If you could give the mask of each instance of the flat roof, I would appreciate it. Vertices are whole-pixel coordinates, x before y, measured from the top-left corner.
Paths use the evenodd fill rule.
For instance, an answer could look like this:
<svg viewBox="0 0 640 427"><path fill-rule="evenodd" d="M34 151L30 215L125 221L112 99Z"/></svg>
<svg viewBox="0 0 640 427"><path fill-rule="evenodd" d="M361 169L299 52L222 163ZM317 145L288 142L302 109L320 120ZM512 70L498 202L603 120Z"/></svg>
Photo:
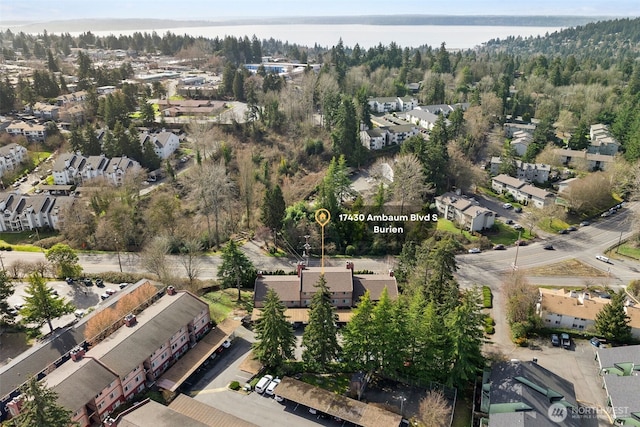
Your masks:
<svg viewBox="0 0 640 427"><path fill-rule="evenodd" d="M277 395L289 400L323 412L329 415L337 417L363 427L372 427L387 426L392 427L399 426L402 420L402 416L378 407L353 399L332 392L285 376L275 389Z"/></svg>

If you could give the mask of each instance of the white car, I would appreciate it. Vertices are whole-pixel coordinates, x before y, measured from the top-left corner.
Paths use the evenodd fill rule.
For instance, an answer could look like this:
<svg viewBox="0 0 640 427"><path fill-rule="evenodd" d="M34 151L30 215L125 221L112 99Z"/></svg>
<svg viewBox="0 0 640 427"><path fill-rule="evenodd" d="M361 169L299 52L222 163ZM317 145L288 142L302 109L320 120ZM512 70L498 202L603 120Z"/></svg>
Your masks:
<svg viewBox="0 0 640 427"><path fill-rule="evenodd" d="M481 253L481 250L478 248L473 248L468 250L468 253L473 254Z"/></svg>
<svg viewBox="0 0 640 427"><path fill-rule="evenodd" d="M596 255L596 259L597 259L603 262L608 263L610 262L609 258L605 256L601 255Z"/></svg>
<svg viewBox="0 0 640 427"><path fill-rule="evenodd" d="M231 345L231 341L227 339L228 340L226 340L222 343L222 347L225 348L225 349L230 347Z"/></svg>
<svg viewBox="0 0 640 427"><path fill-rule="evenodd" d="M274 391L276 387L281 381L279 378L274 378L268 386L265 391L265 394L270 396L274 395Z"/></svg>
<svg viewBox="0 0 640 427"><path fill-rule="evenodd" d="M264 393L264 392L269 385L273 379L273 375L265 375L265 376L261 378L255 387L256 392L260 393L260 394Z"/></svg>
<svg viewBox="0 0 640 427"><path fill-rule="evenodd" d="M508 209L507 210L512 208L513 207L511 203L506 203L502 205L503 210L504 209Z"/></svg>

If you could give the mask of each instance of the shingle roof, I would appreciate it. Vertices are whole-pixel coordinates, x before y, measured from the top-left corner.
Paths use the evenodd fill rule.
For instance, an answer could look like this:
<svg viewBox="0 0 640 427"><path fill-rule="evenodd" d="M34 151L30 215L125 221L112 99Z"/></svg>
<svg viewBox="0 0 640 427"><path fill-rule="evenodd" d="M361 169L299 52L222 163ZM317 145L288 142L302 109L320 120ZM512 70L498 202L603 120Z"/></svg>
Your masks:
<svg viewBox="0 0 640 427"><path fill-rule="evenodd" d="M398 290L396 278L388 275L376 274L370 275L354 275L353 280L354 287L353 296L354 303L359 301L360 297L369 289L371 301L378 301L384 289L386 288L389 296L392 299L396 299L398 295Z"/></svg>
<svg viewBox="0 0 640 427"><path fill-rule="evenodd" d="M611 367L619 363L632 363L635 365L640 366L640 345L636 345L632 346L628 346L604 348L598 348L597 355L601 368Z"/></svg>
<svg viewBox="0 0 640 427"><path fill-rule="evenodd" d="M332 292L353 292L352 270L342 267L324 267L324 275L328 289ZM315 267L311 267L301 271L301 280L302 284L301 288L302 292L311 293L315 293L317 284L322 273L322 269Z"/></svg>
<svg viewBox="0 0 640 427"><path fill-rule="evenodd" d="M118 377L95 360L90 358L83 358L77 362L69 361L65 363L44 378L45 383L58 395L58 403L73 412L75 412L81 407L90 401Z"/></svg>
<svg viewBox="0 0 640 427"><path fill-rule="evenodd" d="M177 426L184 427L210 427L211 425L203 423L178 412L152 400L149 400L138 406L135 409L120 416L118 424L119 427L173 427Z"/></svg>
<svg viewBox="0 0 640 427"><path fill-rule="evenodd" d="M505 174L501 174L496 176L492 179L495 181L514 188L519 189L525 185L527 183L516 178L514 178Z"/></svg>
<svg viewBox="0 0 640 427"><path fill-rule="evenodd" d="M265 276L256 278L254 298L257 301L263 301L266 297L267 292L269 288L274 289L278 295L281 301L300 301L300 278L296 275L290 275L288 276L281 275L277 276Z"/></svg>
<svg viewBox="0 0 640 427"><path fill-rule="evenodd" d="M610 406L614 411L615 418L622 417L632 417L631 413L640 413L640 376L634 375L628 376L604 375L604 380L610 401Z"/></svg>
<svg viewBox="0 0 640 427"><path fill-rule="evenodd" d="M211 427L257 427L256 425L220 410L205 404L185 395L180 394L170 403L169 408L192 419L199 421Z"/></svg>
<svg viewBox="0 0 640 427"><path fill-rule="evenodd" d="M130 327L122 327L91 349L91 355L122 377L145 360L183 326L192 321L201 310L208 310L207 304L187 292L179 292L174 295L165 295L137 316L137 323Z"/></svg>

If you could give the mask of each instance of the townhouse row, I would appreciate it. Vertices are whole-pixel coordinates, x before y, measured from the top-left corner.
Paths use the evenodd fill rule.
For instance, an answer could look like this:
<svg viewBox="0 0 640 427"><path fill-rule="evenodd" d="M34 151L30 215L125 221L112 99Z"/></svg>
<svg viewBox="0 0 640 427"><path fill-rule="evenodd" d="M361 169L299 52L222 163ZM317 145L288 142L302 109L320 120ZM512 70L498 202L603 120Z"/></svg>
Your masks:
<svg viewBox="0 0 640 427"><path fill-rule="evenodd" d="M44 228L59 229L64 219L64 213L73 202L73 198L66 196L37 195L31 196L11 193L0 193L0 209L2 213L2 219L0 222L0 232L16 232Z"/></svg>
<svg viewBox="0 0 640 427"><path fill-rule="evenodd" d="M58 395L58 403L72 413L71 421L82 427L102 424L114 410L124 403L131 400L136 394L150 387L212 328L208 305L194 295L185 291L176 291L170 286L166 294L136 316L131 314L124 318L124 325L101 342L90 348L85 345L76 347L70 353L70 359L46 374L42 380L46 386ZM13 417L19 414L22 406L22 398L19 394L7 403L6 408L9 416Z"/></svg>
<svg viewBox="0 0 640 427"><path fill-rule="evenodd" d="M553 193L543 189L538 188L523 181L504 174L501 174L492 178L492 189L500 194L511 194L516 201L525 205L533 206L539 208L543 208L556 202Z"/></svg>
<svg viewBox="0 0 640 427"><path fill-rule="evenodd" d="M64 153L59 155L52 170L55 185L79 185L85 182L98 178L102 178L114 185L118 186L122 184L127 173L135 173L142 170L141 165L136 161L125 156L121 157L108 158L103 155L85 157L79 154L71 153Z"/></svg>

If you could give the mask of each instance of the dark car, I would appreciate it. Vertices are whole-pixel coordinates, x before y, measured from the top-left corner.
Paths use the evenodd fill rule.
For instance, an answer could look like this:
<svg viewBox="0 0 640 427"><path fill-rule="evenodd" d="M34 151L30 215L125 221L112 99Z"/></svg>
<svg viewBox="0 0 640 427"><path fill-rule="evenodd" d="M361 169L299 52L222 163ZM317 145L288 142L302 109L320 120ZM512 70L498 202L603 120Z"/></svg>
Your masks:
<svg viewBox="0 0 640 427"><path fill-rule="evenodd" d="M520 213L522 212L522 208L520 207L516 207L514 210L515 213Z"/></svg>
<svg viewBox="0 0 640 427"><path fill-rule="evenodd" d="M562 333L561 335L561 339L562 347L565 349L569 349L571 346L571 339L569 335L570 334Z"/></svg>
<svg viewBox="0 0 640 427"><path fill-rule="evenodd" d="M552 334L551 337L551 342L554 347L559 347L560 345L560 340L557 334Z"/></svg>
<svg viewBox="0 0 640 427"><path fill-rule="evenodd" d="M580 227L581 225L582 227L590 225L590 222L588 221L583 221L580 223Z"/></svg>
<svg viewBox="0 0 640 427"><path fill-rule="evenodd" d="M98 279L95 280L95 283L97 287L101 287L101 288L105 286L104 283L103 279L98 278Z"/></svg>
<svg viewBox="0 0 640 427"><path fill-rule="evenodd" d="M570 232L566 229L561 229L563 230L559 230L558 233L559 234L567 234Z"/></svg>
<svg viewBox="0 0 640 427"><path fill-rule="evenodd" d="M506 250L506 248L504 244L495 244L497 245L493 246L493 250Z"/></svg>
<svg viewBox="0 0 640 427"><path fill-rule="evenodd" d="M571 226L567 228L567 231L574 232L572 231L577 231L577 228L575 226Z"/></svg>
<svg viewBox="0 0 640 427"><path fill-rule="evenodd" d="M596 347L600 347L602 343L597 337L592 337L590 340L590 344Z"/></svg>
<svg viewBox="0 0 640 427"><path fill-rule="evenodd" d="M85 286L92 286L93 284L92 280L89 278L84 278L82 281Z"/></svg>
<svg viewBox="0 0 640 427"><path fill-rule="evenodd" d="M554 249L553 245L549 244L547 244L542 247L546 250L554 250Z"/></svg>
<svg viewBox="0 0 640 427"><path fill-rule="evenodd" d="M513 220L509 219L508 219L504 222L509 225L510 225L514 223Z"/></svg>
<svg viewBox="0 0 640 427"><path fill-rule="evenodd" d="M65 280L67 284L72 285L74 282L75 284L75 279L71 278L72 277L67 277Z"/></svg>
<svg viewBox="0 0 640 427"><path fill-rule="evenodd" d="M516 246L527 246L528 243L524 240L517 240L515 243Z"/></svg>

